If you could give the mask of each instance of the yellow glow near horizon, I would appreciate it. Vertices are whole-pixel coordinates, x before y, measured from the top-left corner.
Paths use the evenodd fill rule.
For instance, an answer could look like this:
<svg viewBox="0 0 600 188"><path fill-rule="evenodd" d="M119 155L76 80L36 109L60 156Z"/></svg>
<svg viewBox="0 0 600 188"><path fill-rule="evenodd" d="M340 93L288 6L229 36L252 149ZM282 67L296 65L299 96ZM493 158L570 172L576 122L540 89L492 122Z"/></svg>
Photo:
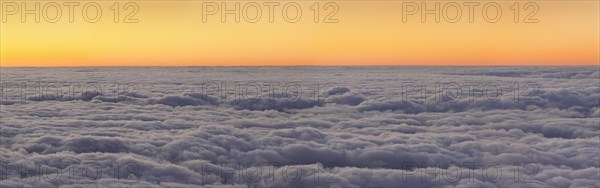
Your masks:
<svg viewBox="0 0 600 188"><path fill-rule="evenodd" d="M298 1L303 15L297 23L285 22L281 9L285 4L293 1L273 1L280 4L274 8L274 23L269 22L268 7L262 4L270 1L256 1L262 8L262 16L257 23L250 23L243 17L250 18L256 15L252 6L246 16L243 11L240 23L234 22L234 15L226 15L226 23L222 23L220 14L207 16L206 24L203 20L203 4L210 1L135 1L139 10L134 17L139 23L123 23L123 19L134 8L125 6L125 1L97 1L102 9L102 16L97 23L87 23L81 13L83 5L92 1L57 1L62 8L62 17L55 24L43 19L57 15L54 7L43 9L49 1L39 1L43 10L40 24L34 21L34 15L26 15L26 22L22 24L20 12L14 12L10 6L16 3L20 9L23 2L31 9L36 1L1 1L2 20L0 24L0 66L247 66L282 65L476 65L597 65L600 61L600 28L599 1L534 1L539 10L533 17L539 23L523 23L524 18L535 8L522 1L497 1L503 13L497 23L485 22L481 8L490 1L480 2L475 8L473 24L469 22L468 8L463 3L476 1L461 1L456 3L462 7L462 17L455 23L449 22L442 16L439 24L434 21L434 15L425 15L426 23L422 23L420 13L405 16L407 21L403 23L403 1L334 1L339 10L332 19L338 19L339 23L321 23L334 7L327 7L325 1ZM65 2L78 2L80 6L75 6L74 22L70 23ZM314 12L310 8L316 2L320 5L319 23L313 22ZM119 23L114 22L114 12L110 8L115 2L119 3ZM513 22L515 12L509 8L519 2L519 23ZM437 1L423 1L430 10ZM447 19L456 14L450 6ZM225 1L229 9L237 1ZM451 1L438 1L442 8ZM239 1L242 9L250 1ZM289 17L295 17L295 12L292 6ZM488 10L489 17L494 17L495 11ZM87 10L94 17L94 8ZM423 2L415 1L420 8ZM214 1L221 9L221 2Z"/></svg>

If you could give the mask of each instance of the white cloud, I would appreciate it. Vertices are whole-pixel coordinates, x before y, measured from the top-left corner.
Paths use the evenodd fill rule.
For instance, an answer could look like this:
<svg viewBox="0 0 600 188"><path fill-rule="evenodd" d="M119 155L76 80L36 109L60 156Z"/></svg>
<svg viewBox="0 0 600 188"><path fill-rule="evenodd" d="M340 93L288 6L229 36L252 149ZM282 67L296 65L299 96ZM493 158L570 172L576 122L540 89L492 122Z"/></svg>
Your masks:
<svg viewBox="0 0 600 188"><path fill-rule="evenodd" d="M315 67L276 68L268 67L242 68L188 68L95 69L83 68L48 69L2 68L2 83L70 82L83 83L99 83L104 92L82 91L75 96L66 92L50 95L36 95L36 90L29 87L23 90L25 97L13 90L4 90L0 107L0 160L3 174L0 178L2 187L50 187L54 186L75 187L203 187L397 187L403 185L414 187L596 187L600 178L600 88L597 84L600 74L594 67L528 67L516 69L511 67L480 68L412 67L327 68ZM231 84L236 82L251 83L295 83L303 92L274 92L258 97L237 98ZM478 85L470 94L460 94L450 89L441 91L435 89L436 83L458 83L465 92L467 83ZM139 83L136 91L121 91L109 96L110 83L130 83ZM219 80L230 85L218 92L205 93L203 85ZM402 87L405 82L424 84L423 97L413 90L408 97ZM60 171L88 167L88 173L77 172L72 176L56 176ZM493 83L502 88L502 93L485 93L484 85ZM515 163L520 164L517 182L514 177ZM453 177L457 169L452 164L459 164L462 175ZM38 164L48 171L34 173ZM495 178L498 167L503 175ZM26 177L19 169L27 170ZM474 162L480 166L469 167Z"/></svg>

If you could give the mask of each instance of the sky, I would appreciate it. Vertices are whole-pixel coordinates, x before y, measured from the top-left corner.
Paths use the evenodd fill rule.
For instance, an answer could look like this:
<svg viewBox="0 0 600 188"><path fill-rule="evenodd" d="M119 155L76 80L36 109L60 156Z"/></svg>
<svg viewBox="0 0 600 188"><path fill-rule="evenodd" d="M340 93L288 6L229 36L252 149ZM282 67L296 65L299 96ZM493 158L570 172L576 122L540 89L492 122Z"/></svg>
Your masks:
<svg viewBox="0 0 600 188"><path fill-rule="evenodd" d="M135 1L131 5L124 2L102 1L97 2L85 1L68 1L77 4L52 4L40 1L39 13L40 23L35 22L35 14L25 14L24 24L20 15L24 9L35 9L35 1L3 1L1 3L0 65L8 67L17 66L249 66L344 65L348 66L393 65L446 65L450 66L545 65L598 65L600 61L599 1L535 1L531 4L519 1L475 2L479 5L468 4L472 2L428 1L412 3L399 1L334 1L328 4L324 1L280 1L273 2L259 1L255 4L245 1L238 1L240 22L236 23L234 14L225 14L223 24L221 11L234 9L236 1L217 2L201 1ZM436 23L434 14L422 14L424 9L438 11L440 22ZM96 19L96 5L100 8L101 15ZM502 12L495 20L498 7ZM258 12L256 7L260 7L261 16L257 18ZM299 8L301 15L295 19Z"/></svg>

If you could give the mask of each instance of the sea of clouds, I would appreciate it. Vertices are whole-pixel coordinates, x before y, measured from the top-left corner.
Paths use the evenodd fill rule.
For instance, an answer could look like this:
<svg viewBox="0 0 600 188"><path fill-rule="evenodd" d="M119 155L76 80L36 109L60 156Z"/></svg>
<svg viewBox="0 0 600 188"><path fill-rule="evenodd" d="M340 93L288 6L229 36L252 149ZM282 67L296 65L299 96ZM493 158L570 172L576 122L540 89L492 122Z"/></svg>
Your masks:
<svg viewBox="0 0 600 188"><path fill-rule="evenodd" d="M181 67L175 68L161 67L131 68L115 67L93 68L0 68L1 97L0 108L0 187L313 187L600 187L600 69L592 67Z"/></svg>

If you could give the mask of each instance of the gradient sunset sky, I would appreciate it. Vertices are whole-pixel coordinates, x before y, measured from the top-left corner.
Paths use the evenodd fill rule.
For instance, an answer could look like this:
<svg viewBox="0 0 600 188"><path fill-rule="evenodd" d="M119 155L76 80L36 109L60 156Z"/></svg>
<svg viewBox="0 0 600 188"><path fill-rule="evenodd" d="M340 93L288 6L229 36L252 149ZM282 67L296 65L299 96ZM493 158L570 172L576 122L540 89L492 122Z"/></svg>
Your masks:
<svg viewBox="0 0 600 188"><path fill-rule="evenodd" d="M474 22L470 24L467 6L462 6L462 18L456 23L449 23L442 18L440 23L435 23L433 15L428 15L426 24L421 22L421 15L408 16L405 24L402 19L402 1L334 1L340 9L334 17L339 23L321 23L323 18L333 9L323 10L325 1L297 1L302 7L302 18L296 23L289 23L282 19L282 7L287 1L279 1L280 5L275 8L274 23L269 23L267 7L262 6L262 18L256 23L248 23L242 18L240 23L235 23L232 14L227 17L227 23L222 23L219 15L208 16L205 24L202 19L203 1L135 1L140 9L134 17L139 23L125 23L121 21L129 11L123 9L125 1L120 1L120 23L115 23L113 11L108 8L117 1L98 1L103 10L101 19L96 23L89 23L83 20L81 13L82 6L89 1L79 1L80 5L75 8L74 23L69 22L66 6L62 7L62 18L56 23L48 23L42 18L40 23L35 23L33 15L28 15L26 23L22 23L20 13L6 15L12 11L6 2L16 2L21 7L21 1L2 1L2 20L0 27L0 66L254 66L277 65L473 65L481 66L494 65L598 65L600 61L599 1L534 1L540 9L533 17L539 23L526 23L522 21L533 9L523 9L524 1L497 1L502 9L502 16L497 23L488 23L482 17L482 8L486 1L475 7ZM319 23L313 21L314 12L309 8L315 2L319 2L321 7ZM516 2L520 3L519 23L514 22L514 12L509 8ZM34 7L34 1L25 1L28 6ZM433 8L435 1L425 1ZM47 15L55 16L54 8ZM450 1L438 1L442 6ZM226 1L232 7L235 1ZM248 1L239 1L243 7ZM491 10L489 14L493 17L495 12ZM266 1L256 1L261 5ZM42 7L46 2L40 1Z"/></svg>

